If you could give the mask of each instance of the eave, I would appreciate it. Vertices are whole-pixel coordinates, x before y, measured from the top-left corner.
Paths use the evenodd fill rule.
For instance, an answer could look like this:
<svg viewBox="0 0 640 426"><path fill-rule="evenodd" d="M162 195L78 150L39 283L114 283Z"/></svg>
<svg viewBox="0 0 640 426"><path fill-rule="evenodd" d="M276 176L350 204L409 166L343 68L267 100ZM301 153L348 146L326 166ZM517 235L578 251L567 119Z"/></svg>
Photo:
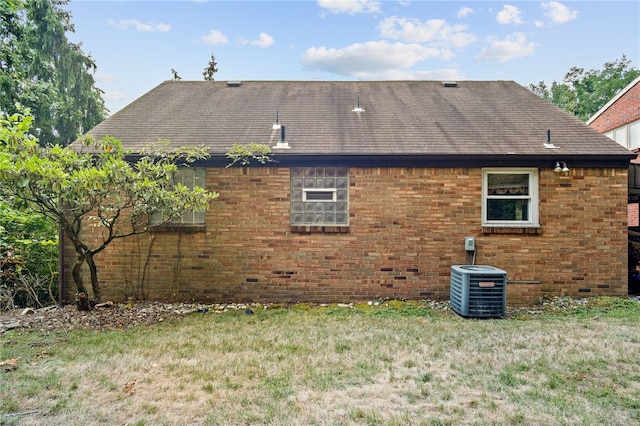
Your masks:
<svg viewBox="0 0 640 426"><path fill-rule="evenodd" d="M628 168L631 159L635 158L636 154L598 155L567 155L563 154L551 155L519 155L507 154L500 156L494 154L488 155L479 154L473 155L464 154L460 155L443 154L427 155L366 155L334 154L320 155L282 154L278 153L273 156L274 162L263 165L257 164L251 165L261 167L306 167L329 166L366 167L448 168L455 167L469 168L488 167L528 167L553 168L556 161L565 161L573 168ZM230 161L223 155L217 155L199 164L214 167L226 167Z"/></svg>

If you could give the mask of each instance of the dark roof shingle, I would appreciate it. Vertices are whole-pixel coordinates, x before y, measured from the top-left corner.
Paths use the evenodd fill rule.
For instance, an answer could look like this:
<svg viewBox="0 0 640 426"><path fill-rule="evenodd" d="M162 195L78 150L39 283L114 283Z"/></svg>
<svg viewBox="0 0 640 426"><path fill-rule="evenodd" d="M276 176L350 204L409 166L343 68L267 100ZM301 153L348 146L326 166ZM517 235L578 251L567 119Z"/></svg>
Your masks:
<svg viewBox="0 0 640 426"><path fill-rule="evenodd" d="M121 139L124 146L135 152L159 139L168 139L174 146L205 145L213 155L223 153L234 143L261 143L274 147L280 139L280 131L272 128L277 114L280 123L286 127L286 139L291 149L274 151L302 155L497 155L570 155L623 156L631 153L573 116L561 110L513 81L461 81L454 87L446 87L437 81L376 81L372 82L316 81L246 81L236 87L230 87L226 82L196 81L168 81L162 83L88 132L97 139L107 135ZM555 149L544 148L549 128ZM363 112L353 112L358 100Z"/></svg>

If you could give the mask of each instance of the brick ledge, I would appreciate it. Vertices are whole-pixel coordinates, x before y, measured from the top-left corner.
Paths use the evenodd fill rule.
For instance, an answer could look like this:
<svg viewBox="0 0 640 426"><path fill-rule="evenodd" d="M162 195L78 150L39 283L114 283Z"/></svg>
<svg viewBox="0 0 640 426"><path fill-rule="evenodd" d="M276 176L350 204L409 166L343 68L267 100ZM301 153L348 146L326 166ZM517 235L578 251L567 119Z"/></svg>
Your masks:
<svg viewBox="0 0 640 426"><path fill-rule="evenodd" d="M161 233L191 233L206 232L206 225L194 225L172 224L168 224L166 225L162 225L154 228L153 231Z"/></svg>
<svg viewBox="0 0 640 426"><path fill-rule="evenodd" d="M482 226L482 234L530 234L537 235L542 234L542 227L521 227L487 226Z"/></svg>
<svg viewBox="0 0 640 426"><path fill-rule="evenodd" d="M330 234L345 233L349 233L349 226L303 226L301 225L297 226L291 225L290 229L292 233L325 233Z"/></svg>

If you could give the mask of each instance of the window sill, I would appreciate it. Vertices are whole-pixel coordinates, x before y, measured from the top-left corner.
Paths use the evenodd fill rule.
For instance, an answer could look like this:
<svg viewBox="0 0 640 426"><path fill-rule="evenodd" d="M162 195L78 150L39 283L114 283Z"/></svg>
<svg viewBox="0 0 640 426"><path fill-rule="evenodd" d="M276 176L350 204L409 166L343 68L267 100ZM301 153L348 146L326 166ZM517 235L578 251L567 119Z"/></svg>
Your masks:
<svg viewBox="0 0 640 426"><path fill-rule="evenodd" d="M192 233L205 232L206 228L204 224L165 224L152 229L157 232L170 233Z"/></svg>
<svg viewBox="0 0 640 426"><path fill-rule="evenodd" d="M321 226L299 225L291 225L290 229L292 233L301 233L305 234L312 233L336 234L345 233L349 233L349 226L335 226Z"/></svg>
<svg viewBox="0 0 640 426"><path fill-rule="evenodd" d="M542 234L542 228L539 226L482 226L482 234L528 234L537 235Z"/></svg>

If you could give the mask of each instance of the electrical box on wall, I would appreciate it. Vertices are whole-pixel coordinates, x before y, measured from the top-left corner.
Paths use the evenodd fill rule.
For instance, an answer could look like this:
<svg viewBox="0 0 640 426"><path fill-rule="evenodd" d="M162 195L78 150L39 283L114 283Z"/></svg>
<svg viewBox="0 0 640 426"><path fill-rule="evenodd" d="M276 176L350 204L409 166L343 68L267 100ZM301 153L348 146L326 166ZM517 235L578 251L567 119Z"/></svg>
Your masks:
<svg viewBox="0 0 640 426"><path fill-rule="evenodd" d="M475 238L473 237L465 237L464 243L465 247L465 251L475 251Z"/></svg>

